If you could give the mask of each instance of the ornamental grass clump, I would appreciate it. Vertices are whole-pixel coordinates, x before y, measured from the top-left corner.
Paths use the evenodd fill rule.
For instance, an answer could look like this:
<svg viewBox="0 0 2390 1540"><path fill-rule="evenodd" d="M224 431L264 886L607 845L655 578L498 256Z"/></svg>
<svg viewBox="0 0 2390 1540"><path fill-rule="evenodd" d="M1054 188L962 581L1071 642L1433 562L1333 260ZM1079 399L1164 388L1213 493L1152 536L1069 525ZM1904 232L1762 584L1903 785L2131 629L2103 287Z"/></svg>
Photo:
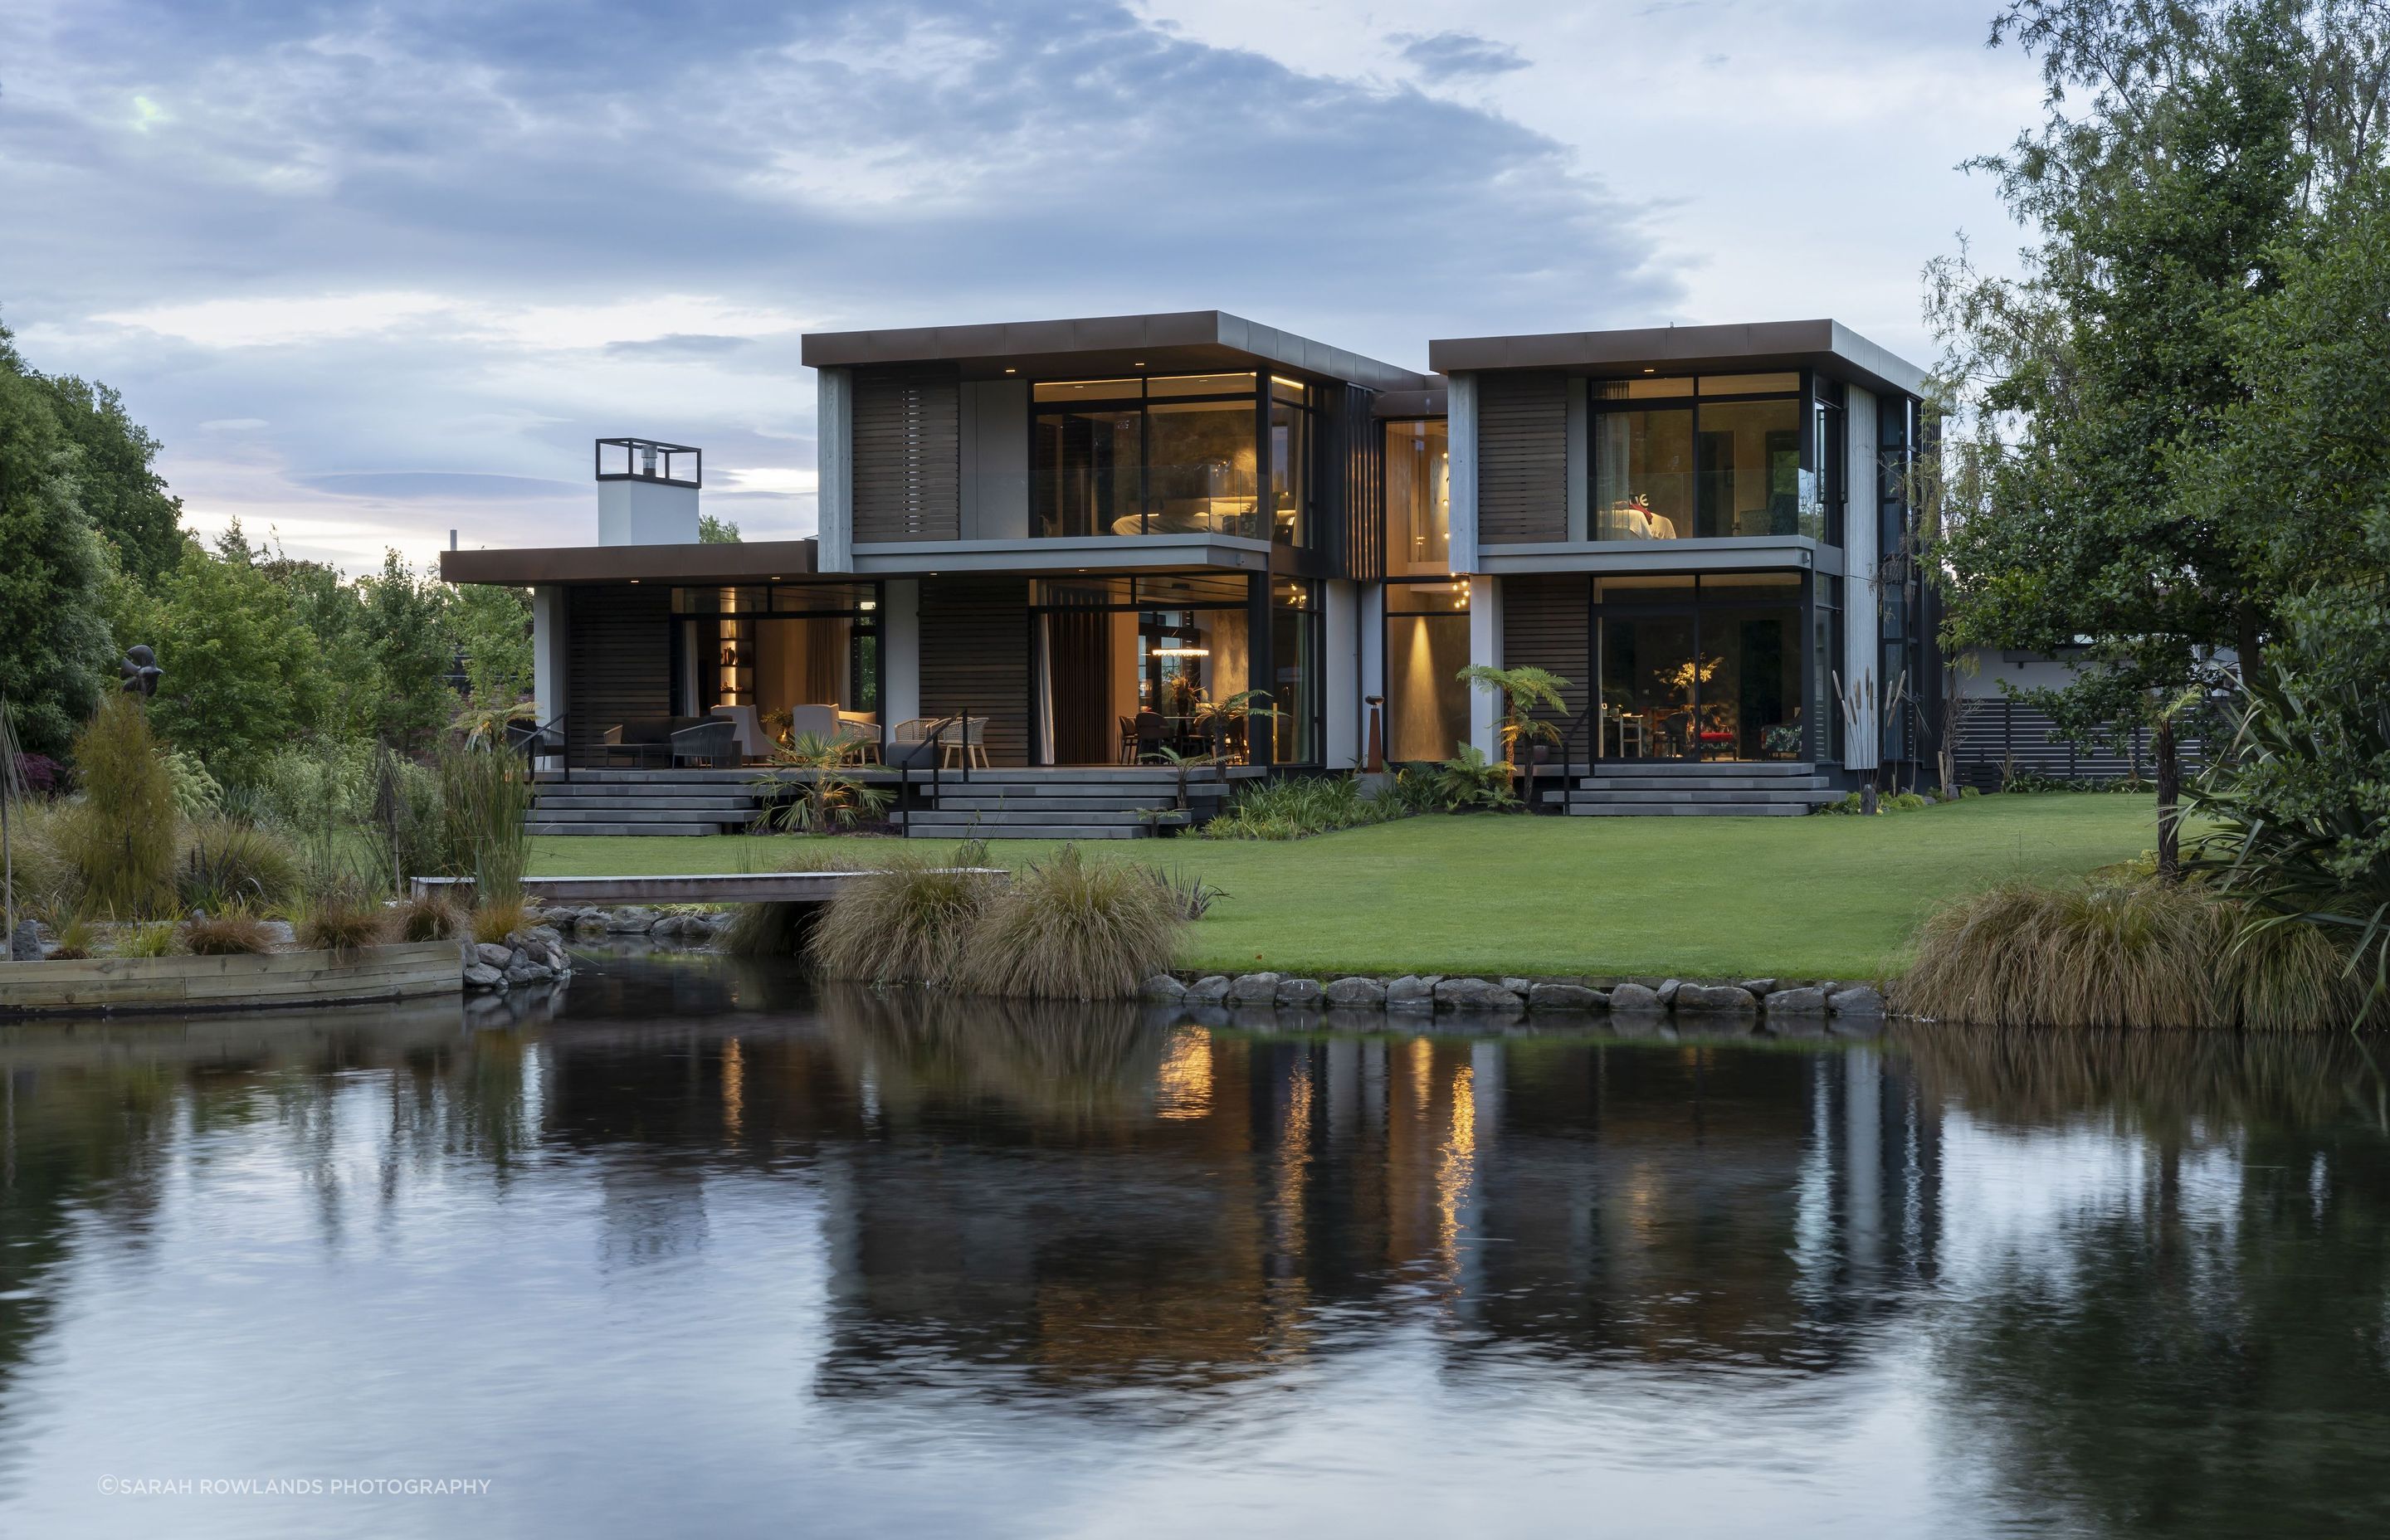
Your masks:
<svg viewBox="0 0 2390 1540"><path fill-rule="evenodd" d="M273 933L265 922L248 911L238 908L189 920L183 928L182 943L193 956L209 956L268 954L273 948Z"/></svg>
<svg viewBox="0 0 2390 1540"><path fill-rule="evenodd" d="M175 925L171 921L157 921L125 926L118 933L113 950L121 957L141 958L166 957L173 953L177 937Z"/></svg>
<svg viewBox="0 0 2390 1540"><path fill-rule="evenodd" d="M457 908L443 895L432 894L411 898L397 908L396 929L401 940L411 943L437 941L456 935L460 928Z"/></svg>
<svg viewBox="0 0 2390 1540"><path fill-rule="evenodd" d="M938 987L957 987L966 970L966 952L1001 879L955 857L941 858L900 849L877 864L880 867L846 883L823 908L803 941L804 953L825 975L877 984L919 983ZM792 938L802 924L797 916L751 920L744 914L730 933L733 951L766 939L775 929ZM755 909L795 905L752 905Z"/></svg>
<svg viewBox="0 0 2390 1540"><path fill-rule="evenodd" d="M370 885L351 876L322 876L309 887L294 918L294 931L302 948L346 953L381 943L389 933L392 916Z"/></svg>
<svg viewBox="0 0 2390 1540"><path fill-rule="evenodd" d="M82 903L96 911L125 918L170 913L174 908L177 809L171 775L138 699L129 694L109 694L75 740L74 755L84 795L58 823L54 835L60 854L74 871Z"/></svg>
<svg viewBox="0 0 2390 1540"><path fill-rule="evenodd" d="M1920 931L1916 958L1897 991L1903 1009L1939 1020L1992 1025L2075 1028L2241 1028L2262 1031L2312 1030L2348 1024L2360 1003L2340 951L2314 931L2265 926L2243 905L2200 883L2094 881L2053 888L2017 880L1955 902L1932 916Z"/></svg>
<svg viewBox="0 0 2390 1540"><path fill-rule="evenodd" d="M512 751L485 748L452 750L440 756L438 805L444 823L440 844L473 882L477 899L483 902L519 901L530 853L526 819L532 808L533 789L526 760Z"/></svg>
<svg viewBox="0 0 2390 1540"><path fill-rule="evenodd" d="M1075 845L1065 845L1055 857L1023 869L991 897L971 928L957 982L967 991L996 995L1087 1000L1129 997L1141 980L1169 968L1184 920L1182 905L1148 869L1129 863L1089 862Z"/></svg>
<svg viewBox="0 0 2390 1540"><path fill-rule="evenodd" d="M200 819L189 826L175 869L176 894L185 908L213 913L239 906L271 909L285 904L300 887L302 868L298 852L281 833L219 816Z"/></svg>
<svg viewBox="0 0 2390 1540"><path fill-rule="evenodd" d="M476 904L469 917L470 934L477 943L495 945L505 943L508 937L527 928L532 922L526 902L519 896Z"/></svg>

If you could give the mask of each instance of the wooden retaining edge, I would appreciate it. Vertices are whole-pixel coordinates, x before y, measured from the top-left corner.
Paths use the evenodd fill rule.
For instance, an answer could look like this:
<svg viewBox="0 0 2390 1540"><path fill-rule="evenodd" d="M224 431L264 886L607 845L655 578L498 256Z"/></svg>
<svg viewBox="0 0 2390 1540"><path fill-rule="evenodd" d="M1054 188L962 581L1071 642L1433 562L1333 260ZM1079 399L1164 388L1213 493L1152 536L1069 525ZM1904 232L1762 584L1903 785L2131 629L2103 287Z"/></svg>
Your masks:
<svg viewBox="0 0 2390 1540"><path fill-rule="evenodd" d="M861 870L616 877L606 876L525 878L520 882L523 895L549 905L690 904L697 905L768 902L827 902L842 886L874 874ZM412 895L423 899L471 886L469 879L417 877L410 879ZM1006 881L1011 874L1003 868L954 868Z"/></svg>
<svg viewBox="0 0 2390 1540"><path fill-rule="evenodd" d="M35 962L0 962L0 1015L218 1010L389 1000L462 994L462 966L456 942L443 940L380 945L345 953L309 951L218 956L113 957Z"/></svg>

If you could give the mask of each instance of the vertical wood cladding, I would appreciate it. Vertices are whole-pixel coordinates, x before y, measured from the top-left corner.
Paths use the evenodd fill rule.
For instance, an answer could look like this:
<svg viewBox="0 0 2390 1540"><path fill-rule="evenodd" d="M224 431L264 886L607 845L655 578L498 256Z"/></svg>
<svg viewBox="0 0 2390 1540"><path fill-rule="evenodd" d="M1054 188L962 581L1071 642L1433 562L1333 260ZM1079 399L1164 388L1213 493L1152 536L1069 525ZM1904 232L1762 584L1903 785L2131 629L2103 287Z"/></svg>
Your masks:
<svg viewBox="0 0 2390 1540"><path fill-rule="evenodd" d="M957 714L967 708L974 718L986 718L984 743L990 764L1018 766L1028 763L1029 653L1026 579L923 579L919 602L919 699L922 715L935 717Z"/></svg>
<svg viewBox="0 0 2390 1540"><path fill-rule="evenodd" d="M1564 540L1567 536L1567 380L1563 374L1529 371L1490 371L1478 376L1478 537L1480 545Z"/></svg>
<svg viewBox="0 0 2390 1540"><path fill-rule="evenodd" d="M1539 576L1509 576L1502 579L1503 661L1508 667L1537 666L1569 682L1560 692L1566 703L1565 717L1573 722L1591 702L1590 581L1585 574L1555 574ZM1587 747L1580 740L1570 744L1570 753L1582 757ZM1557 721L1561 718L1548 712L1536 713Z"/></svg>
<svg viewBox="0 0 2390 1540"><path fill-rule="evenodd" d="M858 368L854 374L853 418L853 533L857 543L961 539L960 390L958 371L950 364Z"/></svg>
<svg viewBox="0 0 2390 1540"><path fill-rule="evenodd" d="M593 763L593 749L608 729L636 717L660 717L671 714L670 587L660 584L574 586L567 589L567 736L572 764Z"/></svg>
<svg viewBox="0 0 2390 1540"><path fill-rule="evenodd" d="M1365 581L1380 580L1385 572L1385 533L1383 428L1370 413L1374 393L1358 386L1323 387L1323 419L1328 427L1326 469L1321 489L1321 508L1328 532L1331 567L1339 575Z"/></svg>

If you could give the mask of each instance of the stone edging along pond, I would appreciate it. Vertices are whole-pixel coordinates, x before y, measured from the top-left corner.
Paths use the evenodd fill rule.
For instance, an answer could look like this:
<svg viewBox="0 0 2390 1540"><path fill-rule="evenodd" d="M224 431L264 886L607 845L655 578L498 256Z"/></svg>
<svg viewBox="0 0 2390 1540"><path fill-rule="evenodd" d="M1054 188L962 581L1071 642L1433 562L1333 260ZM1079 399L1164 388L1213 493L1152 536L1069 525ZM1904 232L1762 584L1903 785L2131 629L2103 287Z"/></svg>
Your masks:
<svg viewBox="0 0 2390 1540"><path fill-rule="evenodd" d="M1266 971L1238 975L1212 974L1190 979L1157 973L1139 985L1139 998L1163 1003L1377 1011L1390 1016L1603 1014L1652 1018L1692 1018L1721 1025L1739 1020L1818 1023L1836 1017L1880 1021L1887 1012L1883 995L1872 985L1819 981L1797 984L1768 977L1728 982L1690 982L1676 979L1624 980L1600 986L1581 982L1413 974L1388 980L1353 975L1330 981Z"/></svg>

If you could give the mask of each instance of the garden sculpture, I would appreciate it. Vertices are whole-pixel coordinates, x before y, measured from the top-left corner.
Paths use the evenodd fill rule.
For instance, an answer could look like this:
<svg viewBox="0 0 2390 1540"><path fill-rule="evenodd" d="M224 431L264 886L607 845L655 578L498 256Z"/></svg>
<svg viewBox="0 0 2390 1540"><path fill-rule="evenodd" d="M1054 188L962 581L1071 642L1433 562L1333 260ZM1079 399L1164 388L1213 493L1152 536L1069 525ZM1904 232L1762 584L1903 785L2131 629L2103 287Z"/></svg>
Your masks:
<svg viewBox="0 0 2390 1540"><path fill-rule="evenodd" d="M154 652L146 645L136 645L130 648L125 659L120 665L123 691L147 698L154 696L163 671L156 665Z"/></svg>

